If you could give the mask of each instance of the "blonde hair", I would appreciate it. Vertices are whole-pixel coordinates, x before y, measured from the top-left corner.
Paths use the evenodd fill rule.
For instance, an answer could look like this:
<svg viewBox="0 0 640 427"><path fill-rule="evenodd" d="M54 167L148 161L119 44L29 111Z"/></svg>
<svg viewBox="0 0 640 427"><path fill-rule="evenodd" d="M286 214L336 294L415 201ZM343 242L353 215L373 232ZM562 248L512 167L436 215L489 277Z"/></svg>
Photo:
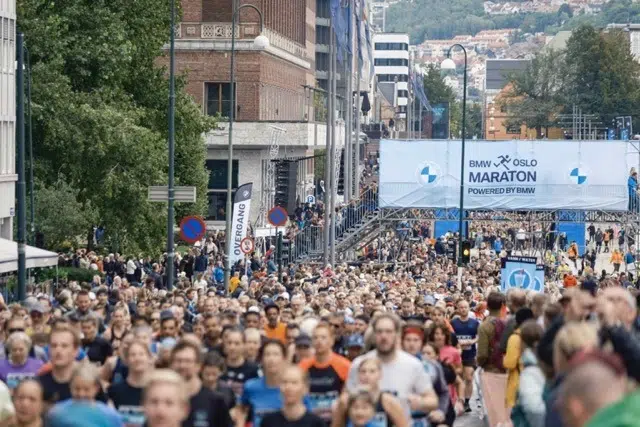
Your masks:
<svg viewBox="0 0 640 427"><path fill-rule="evenodd" d="M13 346L16 341L20 341L24 343L28 350L30 350L32 346L32 341L30 337L24 332L15 332L10 334L6 341L5 346L10 353L13 347Z"/></svg>
<svg viewBox="0 0 640 427"><path fill-rule="evenodd" d="M555 339L553 349L553 363L556 373L564 371L567 365L573 356L580 351L592 347L597 346L599 340L597 328L592 324L585 322L572 322L563 326L558 333Z"/></svg>
<svg viewBox="0 0 640 427"><path fill-rule="evenodd" d="M97 384L100 378L100 373L97 367L89 363L81 363L74 368L70 381L71 383L76 379L80 379L89 382Z"/></svg>
<svg viewBox="0 0 640 427"><path fill-rule="evenodd" d="M146 384L143 395L143 401L146 400L148 392L155 386L166 384L174 387L176 392L175 395L179 396L184 403L188 403L190 397L188 392L187 392L185 383L183 379L179 374L172 370L166 369L161 369L152 371L146 379Z"/></svg>

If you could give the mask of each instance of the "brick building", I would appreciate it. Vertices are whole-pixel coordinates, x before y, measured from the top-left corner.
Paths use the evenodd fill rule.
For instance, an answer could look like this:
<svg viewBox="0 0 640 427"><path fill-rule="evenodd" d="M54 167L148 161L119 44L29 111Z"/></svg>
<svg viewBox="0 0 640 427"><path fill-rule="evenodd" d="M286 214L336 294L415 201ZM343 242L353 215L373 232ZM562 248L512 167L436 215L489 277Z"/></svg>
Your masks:
<svg viewBox="0 0 640 427"><path fill-rule="evenodd" d="M235 84L236 108L234 126L234 161L232 186L236 188L244 183L253 182L252 220L264 217L258 213L273 206L274 184L268 170L270 152L278 145L278 158L304 158L312 156L315 149L325 147L326 125L315 121L317 108L325 108L315 100L315 76L316 0L237 0L241 5L252 4L263 12L265 29L263 33L269 40L269 47L262 48L255 47L253 41L260 33L260 22L258 13L250 7L240 11L236 29L235 60ZM232 8L232 0L182 0L182 21L176 29L176 70L178 75L186 75L187 90L201 107L203 114L221 115L220 128L205 136L208 149L207 167L212 172L209 184L209 220L217 223L225 219L226 195L228 125L223 118L229 116L231 106L230 59ZM314 158L298 161L297 194L300 200L314 191L313 174ZM337 131L338 139L345 133Z"/></svg>

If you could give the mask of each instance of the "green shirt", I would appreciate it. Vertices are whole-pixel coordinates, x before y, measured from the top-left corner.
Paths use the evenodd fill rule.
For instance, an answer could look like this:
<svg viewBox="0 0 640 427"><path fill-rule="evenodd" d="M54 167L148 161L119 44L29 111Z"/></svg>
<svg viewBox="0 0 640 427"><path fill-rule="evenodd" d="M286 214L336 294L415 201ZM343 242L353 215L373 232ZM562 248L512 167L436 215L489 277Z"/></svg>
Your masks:
<svg viewBox="0 0 640 427"><path fill-rule="evenodd" d="M621 400L598 411L590 420L585 427L640 427L640 392L633 392Z"/></svg>

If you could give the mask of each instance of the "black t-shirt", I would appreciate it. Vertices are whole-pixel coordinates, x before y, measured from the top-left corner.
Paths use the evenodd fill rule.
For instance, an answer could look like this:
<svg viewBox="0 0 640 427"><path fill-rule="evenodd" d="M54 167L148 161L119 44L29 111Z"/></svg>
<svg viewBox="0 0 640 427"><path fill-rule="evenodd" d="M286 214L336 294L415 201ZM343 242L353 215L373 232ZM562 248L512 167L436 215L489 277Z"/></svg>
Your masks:
<svg viewBox="0 0 640 427"><path fill-rule="evenodd" d="M38 379L44 391L44 398L45 402L54 404L71 398L70 383L58 383L54 378L51 372L40 376L39 375ZM99 390L95 400L107 403L108 399L101 386L99 384Z"/></svg>
<svg viewBox="0 0 640 427"><path fill-rule="evenodd" d="M231 427L233 423L230 417L228 406L221 395L208 389L203 386L197 394L190 398L190 408L189 417L182 423L182 427Z"/></svg>
<svg viewBox="0 0 640 427"><path fill-rule="evenodd" d="M220 383L232 389L237 399L239 399L243 391L244 383L249 380L260 376L260 370L258 365L249 361L245 361L241 366L235 367L227 366L226 372L220 377Z"/></svg>
<svg viewBox="0 0 640 427"><path fill-rule="evenodd" d="M280 411L263 416L261 427L326 427L326 423L319 417L308 411L298 420L288 420Z"/></svg>
<svg viewBox="0 0 640 427"><path fill-rule="evenodd" d="M231 388L227 386L223 383L219 381L214 391L220 394L224 399L229 409L232 409L236 404L236 397L234 393Z"/></svg>
<svg viewBox="0 0 640 427"><path fill-rule="evenodd" d="M107 340L102 337L96 337L93 341L89 342L83 341L83 348L89 360L93 363L98 364L98 366L102 366L108 358L112 356L113 352L112 346Z"/></svg>
<svg viewBox="0 0 640 427"><path fill-rule="evenodd" d="M144 425L145 418L142 406L142 398L143 388L139 388L131 386L126 381L119 384L112 385L108 390L109 399L113 402L115 408L120 414L126 427L138 427Z"/></svg>

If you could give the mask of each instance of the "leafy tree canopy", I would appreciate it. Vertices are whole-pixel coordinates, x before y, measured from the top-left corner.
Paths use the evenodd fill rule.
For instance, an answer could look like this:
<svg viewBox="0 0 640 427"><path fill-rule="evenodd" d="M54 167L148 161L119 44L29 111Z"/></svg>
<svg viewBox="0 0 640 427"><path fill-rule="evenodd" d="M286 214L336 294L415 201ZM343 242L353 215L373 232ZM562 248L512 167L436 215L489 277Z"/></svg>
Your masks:
<svg viewBox="0 0 640 427"><path fill-rule="evenodd" d="M83 211L90 205L96 221L104 225L113 250L157 252L162 249L166 236L166 209L146 202L147 186L167 184L168 85L165 70L155 65L169 36L169 2L157 0L63 0L54 2L45 0L22 0L18 3L20 28L24 32L32 66L33 130L37 179L44 187L64 188L64 195L74 194ZM176 183L197 186L198 203L178 206L178 216L203 213L206 206L207 173L204 165L206 149L201 135L215 124L202 115L179 81L176 105ZM42 214L36 221L44 224L54 216L65 213L63 207ZM75 235L86 236L86 230L75 230Z"/></svg>

